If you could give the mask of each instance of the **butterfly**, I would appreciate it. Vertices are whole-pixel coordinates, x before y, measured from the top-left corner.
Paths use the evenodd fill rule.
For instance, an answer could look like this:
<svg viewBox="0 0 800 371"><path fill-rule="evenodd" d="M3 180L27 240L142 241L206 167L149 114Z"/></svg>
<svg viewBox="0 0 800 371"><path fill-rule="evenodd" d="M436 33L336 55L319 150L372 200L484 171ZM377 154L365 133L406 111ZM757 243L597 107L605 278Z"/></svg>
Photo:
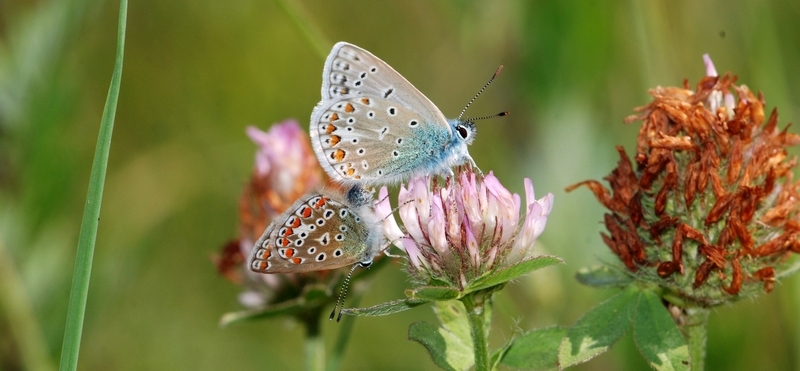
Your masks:
<svg viewBox="0 0 800 371"><path fill-rule="evenodd" d="M413 176L434 174L451 173L450 167L468 162L476 167L467 150L477 132L473 120L447 119L433 103L390 66L366 50L345 42L338 42L331 50L323 68L322 99L312 111L310 130L312 146L321 165L331 178L342 184L368 186L395 183Z"/></svg>
<svg viewBox="0 0 800 371"><path fill-rule="evenodd" d="M371 194L357 187L353 187L346 193L335 190L321 190L303 195L282 214L272 221L255 245L251 252L248 262L250 270L260 273L294 273L333 269L349 265L369 267L376 255L383 251L385 239L380 224L371 207Z"/></svg>

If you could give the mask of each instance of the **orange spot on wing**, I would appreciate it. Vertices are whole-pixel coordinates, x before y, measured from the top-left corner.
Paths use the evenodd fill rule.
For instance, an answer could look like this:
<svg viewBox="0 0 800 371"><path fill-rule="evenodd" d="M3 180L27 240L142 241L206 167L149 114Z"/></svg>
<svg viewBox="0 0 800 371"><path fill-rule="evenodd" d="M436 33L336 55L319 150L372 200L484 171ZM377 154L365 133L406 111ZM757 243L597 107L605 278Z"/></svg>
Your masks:
<svg viewBox="0 0 800 371"><path fill-rule="evenodd" d="M305 218L307 218L311 216L312 212L311 208L307 207L304 207L301 211L302 216Z"/></svg>
<svg viewBox="0 0 800 371"><path fill-rule="evenodd" d="M294 264L300 264L302 262L302 258L296 258L292 259L292 261Z"/></svg>
<svg viewBox="0 0 800 371"><path fill-rule="evenodd" d="M278 242L282 247L288 246L289 244L289 243L288 239L284 238L280 238Z"/></svg>
<svg viewBox="0 0 800 371"><path fill-rule="evenodd" d="M283 236L287 237L292 235L293 233L293 229L291 228L286 228L285 232L284 232Z"/></svg>
<svg viewBox="0 0 800 371"><path fill-rule="evenodd" d="M333 113L330 117L330 122L333 122L339 120L339 117L337 113Z"/></svg>
<svg viewBox="0 0 800 371"><path fill-rule="evenodd" d="M370 104L370 100L367 98L362 98L361 101L364 105L368 105Z"/></svg>
<svg viewBox="0 0 800 371"><path fill-rule="evenodd" d="M341 137L336 135L332 135L330 138L330 142L331 146L335 146L337 144L341 141Z"/></svg>
<svg viewBox="0 0 800 371"><path fill-rule="evenodd" d="M354 112L354 108L352 104L348 103L345 106L345 112L350 113Z"/></svg>
<svg viewBox="0 0 800 371"><path fill-rule="evenodd" d="M258 266L258 270L265 270L267 267L267 262L265 261L261 261Z"/></svg>
<svg viewBox="0 0 800 371"><path fill-rule="evenodd" d="M295 253L295 249L287 249L285 252L285 254L287 258L291 258Z"/></svg>
<svg viewBox="0 0 800 371"><path fill-rule="evenodd" d="M314 207L318 209L319 208L325 205L326 201L327 200L323 197L324 198L320 198L314 206Z"/></svg>
<svg viewBox="0 0 800 371"><path fill-rule="evenodd" d="M326 134L330 134L336 130L337 128L335 125L329 124L325 127L325 132Z"/></svg>
<svg viewBox="0 0 800 371"><path fill-rule="evenodd" d="M263 259L268 259L271 255L271 250L267 249L263 255ZM263 263L266 264L266 262Z"/></svg>
<svg viewBox="0 0 800 371"><path fill-rule="evenodd" d="M347 169L346 173L348 176L352 176L355 172L355 169L351 167Z"/></svg>
<svg viewBox="0 0 800 371"><path fill-rule="evenodd" d="M301 221L299 218L295 217L291 220L289 225L293 228L296 228L300 226L301 225Z"/></svg>
<svg viewBox="0 0 800 371"><path fill-rule="evenodd" d="M342 160L344 159L346 152L343 150L339 149L331 153L331 158L338 162L344 161Z"/></svg>

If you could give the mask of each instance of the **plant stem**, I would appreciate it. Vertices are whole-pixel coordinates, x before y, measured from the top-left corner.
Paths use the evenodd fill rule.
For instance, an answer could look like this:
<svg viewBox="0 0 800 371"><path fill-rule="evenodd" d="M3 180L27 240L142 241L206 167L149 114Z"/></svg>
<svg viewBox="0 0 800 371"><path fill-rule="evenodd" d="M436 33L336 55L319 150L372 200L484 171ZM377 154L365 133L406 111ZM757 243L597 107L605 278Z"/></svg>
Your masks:
<svg viewBox="0 0 800 371"><path fill-rule="evenodd" d="M107 97L100 125L98 136L89 182L86 201L80 231L67 315L59 369L63 371L71 371L77 369L77 364L89 286L93 255L97 234L102 197L116 110L119 94L122 70L127 11L127 0L120 0L120 5L116 55L115 64Z"/></svg>
<svg viewBox="0 0 800 371"><path fill-rule="evenodd" d="M486 371L490 370L490 360L488 348L488 341L486 331L486 320L484 304L485 296L480 293L476 293L465 296L461 300L466 310L474 349L475 367L475 371Z"/></svg>
<svg viewBox="0 0 800 371"><path fill-rule="evenodd" d="M685 310L687 311L685 330L688 342L691 366L690 369L699 371L704 370L704 365L706 350L708 320L710 311L705 308L689 308Z"/></svg>
<svg viewBox="0 0 800 371"><path fill-rule="evenodd" d="M321 313L322 307L318 307L305 314L302 318L306 331L306 335L304 344L305 362L305 371L325 371L325 345L320 326Z"/></svg>
<svg viewBox="0 0 800 371"><path fill-rule="evenodd" d="M332 45L326 38L323 33L315 23L311 21L307 13L297 1L291 0L277 0L278 4L300 31L302 35L309 43L318 55L321 56L322 60L326 60L329 50Z"/></svg>

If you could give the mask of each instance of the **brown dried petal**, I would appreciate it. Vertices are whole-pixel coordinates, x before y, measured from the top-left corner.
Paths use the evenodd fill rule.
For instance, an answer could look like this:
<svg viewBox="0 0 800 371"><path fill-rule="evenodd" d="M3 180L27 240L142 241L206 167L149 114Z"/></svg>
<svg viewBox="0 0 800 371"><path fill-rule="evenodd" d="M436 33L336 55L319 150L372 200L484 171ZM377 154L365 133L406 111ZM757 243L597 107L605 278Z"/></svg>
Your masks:
<svg viewBox="0 0 800 371"><path fill-rule="evenodd" d="M732 263L733 273L732 278L730 286L722 288L727 292L732 295L736 295L740 291L742 282L743 280L741 267L738 256L732 260L731 265Z"/></svg>

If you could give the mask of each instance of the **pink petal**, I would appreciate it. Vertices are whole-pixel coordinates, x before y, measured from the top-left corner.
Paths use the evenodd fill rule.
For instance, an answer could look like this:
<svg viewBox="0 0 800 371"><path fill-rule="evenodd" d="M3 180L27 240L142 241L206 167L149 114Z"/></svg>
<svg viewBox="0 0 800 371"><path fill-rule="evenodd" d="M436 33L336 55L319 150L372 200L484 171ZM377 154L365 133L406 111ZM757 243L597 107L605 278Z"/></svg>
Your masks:
<svg viewBox="0 0 800 371"><path fill-rule="evenodd" d="M389 241L402 250L403 244L398 240L405 235L404 234L397 224L395 217L391 214L393 210L389 199L387 187L384 186L379 189L378 199L375 204L374 208L376 216L382 221L384 234Z"/></svg>
<svg viewBox="0 0 800 371"><path fill-rule="evenodd" d="M703 57L704 62L706 70L706 76L716 77L719 75L718 74L713 63L713 62L710 57L709 54L704 54Z"/></svg>

